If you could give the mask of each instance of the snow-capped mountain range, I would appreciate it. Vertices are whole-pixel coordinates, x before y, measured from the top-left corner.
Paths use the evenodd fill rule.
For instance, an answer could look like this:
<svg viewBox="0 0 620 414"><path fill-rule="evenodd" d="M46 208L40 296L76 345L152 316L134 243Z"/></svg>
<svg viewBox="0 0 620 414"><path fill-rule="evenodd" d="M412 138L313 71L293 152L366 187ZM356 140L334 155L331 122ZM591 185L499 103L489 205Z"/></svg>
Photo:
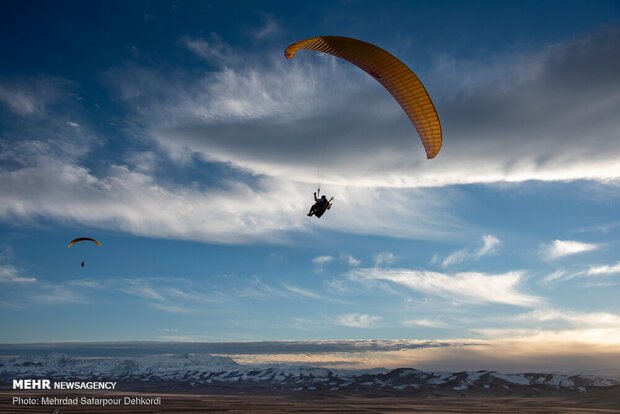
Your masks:
<svg viewBox="0 0 620 414"><path fill-rule="evenodd" d="M176 390L219 393L313 392L330 393L338 392L391 393L422 395L439 395L472 393L492 395L514 393L583 393L620 388L620 378L589 375L570 375L539 373L504 374L493 371L427 372L409 368L352 371L284 365L259 366L239 365L230 358L203 354L190 354L125 358L74 358L63 354L53 353L42 356L28 356L0 359L0 382L3 388L11 386L13 379L28 378L44 378L59 381L116 381L119 385L116 390L132 390L162 387L172 392Z"/></svg>

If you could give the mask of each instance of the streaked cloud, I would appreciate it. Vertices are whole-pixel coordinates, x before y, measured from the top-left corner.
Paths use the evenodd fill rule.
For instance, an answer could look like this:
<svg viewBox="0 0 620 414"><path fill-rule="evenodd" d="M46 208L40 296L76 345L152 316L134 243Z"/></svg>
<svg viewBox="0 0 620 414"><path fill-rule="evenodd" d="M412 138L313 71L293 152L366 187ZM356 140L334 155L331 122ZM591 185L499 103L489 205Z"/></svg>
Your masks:
<svg viewBox="0 0 620 414"><path fill-rule="evenodd" d="M607 276L620 273L620 260L618 262L612 265L590 265L587 269L579 271L574 271L570 272L564 269L560 269L542 279L543 283L551 282L555 280L568 280L579 277Z"/></svg>
<svg viewBox="0 0 620 414"><path fill-rule="evenodd" d="M33 292L28 299L31 303L38 305L56 305L69 303L80 304L78 303L84 304L89 302L86 296L75 289L71 289L63 285L46 284L44 288Z"/></svg>
<svg viewBox="0 0 620 414"><path fill-rule="evenodd" d="M548 309L540 309L528 313L517 315L516 320L520 321L543 322L564 322L570 324L570 326L582 329L585 328L591 329L616 328L620 326L620 315L607 312L579 312L572 310Z"/></svg>
<svg viewBox="0 0 620 414"><path fill-rule="evenodd" d="M555 240L549 244L541 246L541 252L547 259L555 259L580 253L594 250L600 248L599 244L579 242L580 241L560 240Z"/></svg>
<svg viewBox="0 0 620 414"><path fill-rule="evenodd" d="M394 254L390 252L382 252L380 253L375 255L374 259L375 265L375 267L379 267L383 265L388 265L393 264L396 260L396 258Z"/></svg>
<svg viewBox="0 0 620 414"><path fill-rule="evenodd" d="M524 271L515 271L497 275L473 272L449 274L427 271L400 269L367 268L350 271L347 276L352 280L362 281L369 280L386 280L424 293L447 298L453 301L460 301L468 303L501 303L519 306L532 307L542 302L542 298L520 292L517 289L524 276Z"/></svg>
<svg viewBox="0 0 620 414"><path fill-rule="evenodd" d="M317 265L321 266L333 261L335 257L327 255L322 255L324 256L319 256L314 258L312 261L315 265Z"/></svg>
<svg viewBox="0 0 620 414"><path fill-rule="evenodd" d="M280 26L276 19L273 15L262 13L261 15L262 19L262 26L255 31L254 35L257 40L263 40L267 38L271 37L281 32Z"/></svg>
<svg viewBox="0 0 620 414"><path fill-rule="evenodd" d="M475 251L475 256L480 257L489 254L493 253L495 250L501 243L499 239L492 235L488 234L483 236L483 245L476 253Z"/></svg>
<svg viewBox="0 0 620 414"><path fill-rule="evenodd" d="M322 299L321 295L317 293L309 291L309 290L287 284L283 284L284 288L291 292L296 294L314 299Z"/></svg>
<svg viewBox="0 0 620 414"><path fill-rule="evenodd" d="M312 261L315 266L315 272L320 273L324 270L324 268L327 264L333 262L335 257L327 255L323 255L321 256L315 257Z"/></svg>
<svg viewBox="0 0 620 414"><path fill-rule="evenodd" d="M584 274L588 276L607 275L620 273L620 260L616 264L612 265L591 266L588 270L586 270Z"/></svg>
<svg viewBox="0 0 620 414"><path fill-rule="evenodd" d="M441 266L445 268L455 264L461 263L467 260L474 259L478 259L483 256L494 253L496 249L501 243L497 237L493 235L487 234L482 237L483 241L483 245L477 249L465 249L459 250L451 254L441 262ZM437 261L437 256L433 256L433 262Z"/></svg>
<svg viewBox="0 0 620 414"><path fill-rule="evenodd" d="M543 329L528 329L510 328L498 329L488 328L471 330L494 340L505 340L509 339L518 340L521 342L542 343L579 343L594 344L602 346L609 345L620 348L620 330L617 325L613 327L581 329L559 329L555 330Z"/></svg>
<svg viewBox="0 0 620 414"><path fill-rule="evenodd" d="M185 47L211 64L218 67L223 66L228 66L239 63L240 57L230 45L222 40L222 38L215 33L211 33L208 39L187 37L182 40L182 43Z"/></svg>
<svg viewBox="0 0 620 414"><path fill-rule="evenodd" d="M20 271L15 267L9 264L0 264L0 283L29 283L36 282L38 279L31 277L25 277L20 275Z"/></svg>
<svg viewBox="0 0 620 414"><path fill-rule="evenodd" d="M361 260L356 259L356 258L349 254L341 254L339 259L345 262L350 266L355 267L359 266L361 264Z"/></svg>
<svg viewBox="0 0 620 414"><path fill-rule="evenodd" d="M102 282L90 279L80 279L76 280L72 280L68 282L66 282L70 285L94 289L101 289L105 286Z"/></svg>
<svg viewBox="0 0 620 414"><path fill-rule="evenodd" d="M446 258L442 261L441 266L444 267L444 268L454 264L463 262L468 256L468 254L467 250L460 250L451 254Z"/></svg>
<svg viewBox="0 0 620 414"><path fill-rule="evenodd" d="M180 278L165 279L152 277L154 278L139 278L118 280L110 279L103 281L108 292L120 291L125 294L141 298L141 301L133 300L137 304L170 313L199 313L205 309L209 309L222 304L236 294L240 297L244 295L249 296L247 292L238 292L233 290L217 291L203 284Z"/></svg>
<svg viewBox="0 0 620 414"><path fill-rule="evenodd" d="M567 274L566 270L562 269L559 269L541 279L543 283L547 283L556 280L564 278Z"/></svg>
<svg viewBox="0 0 620 414"><path fill-rule="evenodd" d="M57 101L65 99L70 95L66 92L66 88L72 84L64 79L49 77L39 77L32 79L0 79L0 103L11 110L13 114L21 116L38 116L43 115L48 105Z"/></svg>
<svg viewBox="0 0 620 414"><path fill-rule="evenodd" d="M164 301L164 297L153 288L153 287L149 285L147 281L141 280L129 280L129 279L125 281L127 285L121 289L124 293L158 301Z"/></svg>
<svg viewBox="0 0 620 414"><path fill-rule="evenodd" d="M349 302L339 299L333 298L332 296L322 293L318 293L308 289L297 286L292 285L288 283L282 283L283 288L288 292L292 294L317 300L337 303L350 304Z"/></svg>

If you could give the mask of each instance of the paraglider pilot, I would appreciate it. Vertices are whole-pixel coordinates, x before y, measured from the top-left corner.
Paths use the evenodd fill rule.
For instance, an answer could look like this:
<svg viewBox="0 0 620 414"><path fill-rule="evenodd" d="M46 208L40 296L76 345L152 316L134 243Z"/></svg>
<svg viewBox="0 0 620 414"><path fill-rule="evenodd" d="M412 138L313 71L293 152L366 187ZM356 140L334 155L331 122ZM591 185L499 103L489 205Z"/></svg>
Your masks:
<svg viewBox="0 0 620 414"><path fill-rule="evenodd" d="M317 192L314 192L314 197L315 203L310 209L308 216L312 216L314 215L319 219L325 212L325 211L330 209L332 205L331 202L333 200L333 196L329 201L324 194L319 198L317 198ZM320 189L318 189L318 193L320 193Z"/></svg>

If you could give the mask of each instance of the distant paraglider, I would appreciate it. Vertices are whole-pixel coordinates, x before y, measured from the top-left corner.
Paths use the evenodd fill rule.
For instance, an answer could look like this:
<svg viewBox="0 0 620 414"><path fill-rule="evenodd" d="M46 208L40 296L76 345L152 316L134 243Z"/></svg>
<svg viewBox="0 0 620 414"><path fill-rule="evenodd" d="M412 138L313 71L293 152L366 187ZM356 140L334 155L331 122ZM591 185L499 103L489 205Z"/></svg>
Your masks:
<svg viewBox="0 0 620 414"><path fill-rule="evenodd" d="M97 244L98 247L101 247L101 243L97 240L92 238L77 238L69 242L67 247L69 248L75 244L80 242L87 241L91 241ZM85 267L85 261L82 261L81 263L81 267Z"/></svg>
<svg viewBox="0 0 620 414"><path fill-rule="evenodd" d="M322 36L299 41L286 48L284 54L287 59L291 59L299 49L311 50L329 54L348 61L365 71L387 89L400 105L415 127L422 141L428 159L434 158L440 151L442 144L442 134L441 125L435 108L425 88L415 74L401 61L386 51L372 44L351 38L334 36Z"/></svg>
<svg viewBox="0 0 620 414"><path fill-rule="evenodd" d="M90 241L94 242L100 247L101 247L101 243L97 240L92 238L77 238L68 243L70 244L66 247L70 248L73 245L79 242L86 241Z"/></svg>

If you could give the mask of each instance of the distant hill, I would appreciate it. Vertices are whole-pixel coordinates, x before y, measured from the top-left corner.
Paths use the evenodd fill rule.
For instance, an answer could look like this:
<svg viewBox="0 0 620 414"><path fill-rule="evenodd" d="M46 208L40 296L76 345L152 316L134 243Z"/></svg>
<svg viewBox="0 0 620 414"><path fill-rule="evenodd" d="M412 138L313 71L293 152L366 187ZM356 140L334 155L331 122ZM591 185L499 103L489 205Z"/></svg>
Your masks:
<svg viewBox="0 0 620 414"><path fill-rule="evenodd" d="M293 393L349 394L380 395L445 396L469 395L474 396L547 396L620 391L620 378L595 375L566 375L546 373L531 373L505 374L493 371L439 372L425 372L411 368L401 368L392 370L378 369L355 371L284 365L259 366L241 365L229 358L203 354L183 354L179 355L120 358L74 358L58 352L41 356L28 356L0 359L0 380L4 388L10 387L13 379L28 378L43 378L55 381L118 381L117 391L139 391L159 389L169 392L274 394Z"/></svg>

